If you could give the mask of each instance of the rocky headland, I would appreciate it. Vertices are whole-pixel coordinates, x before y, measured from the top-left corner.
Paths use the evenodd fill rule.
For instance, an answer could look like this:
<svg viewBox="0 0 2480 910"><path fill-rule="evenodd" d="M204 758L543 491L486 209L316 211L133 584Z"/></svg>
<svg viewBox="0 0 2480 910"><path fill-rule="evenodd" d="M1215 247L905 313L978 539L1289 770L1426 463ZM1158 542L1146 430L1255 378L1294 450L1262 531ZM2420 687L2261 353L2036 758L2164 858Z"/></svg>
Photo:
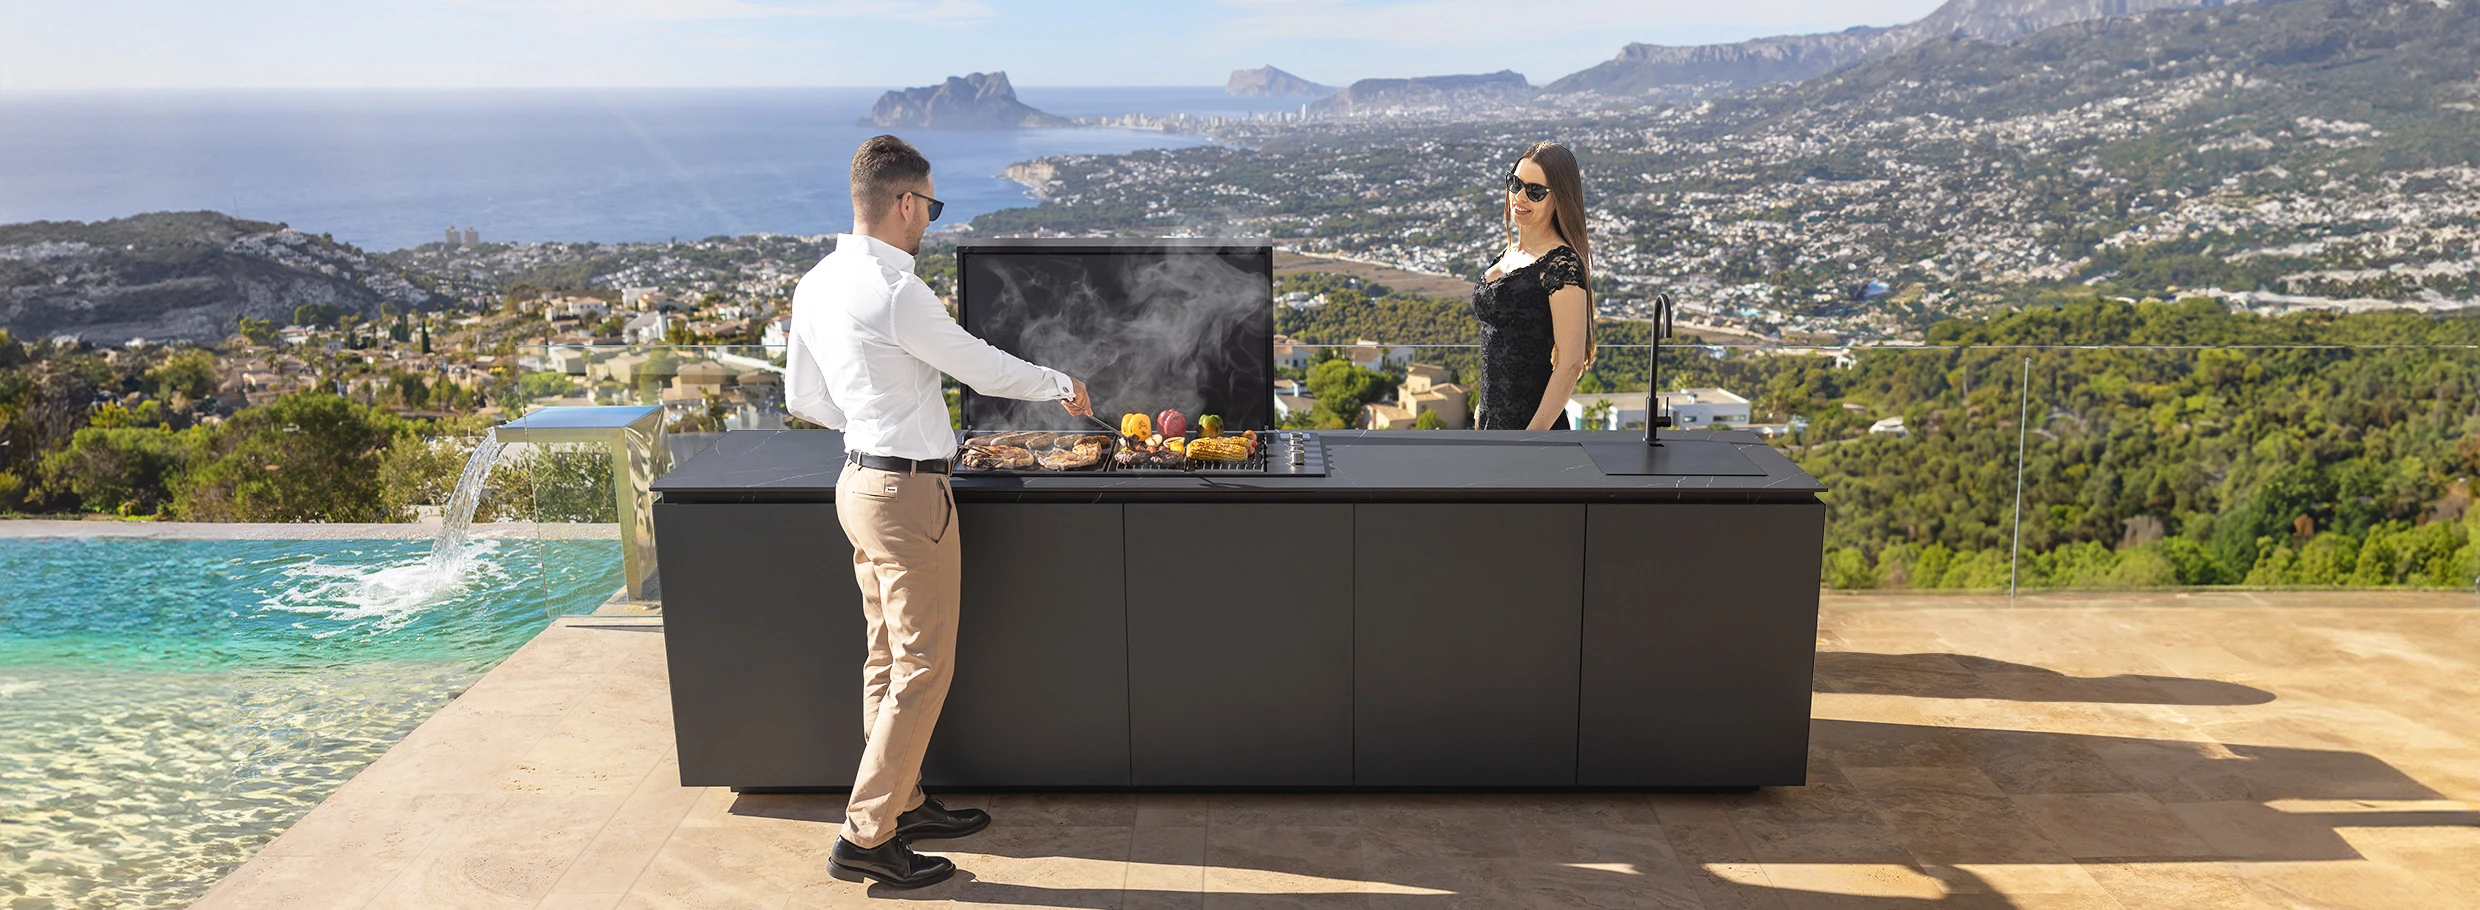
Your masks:
<svg viewBox="0 0 2480 910"><path fill-rule="evenodd" d="M982 130L1065 127L1073 124L1067 119L1046 113L1019 102L1005 72L996 71L949 78L940 84L885 92L858 125L885 128L965 129Z"/></svg>

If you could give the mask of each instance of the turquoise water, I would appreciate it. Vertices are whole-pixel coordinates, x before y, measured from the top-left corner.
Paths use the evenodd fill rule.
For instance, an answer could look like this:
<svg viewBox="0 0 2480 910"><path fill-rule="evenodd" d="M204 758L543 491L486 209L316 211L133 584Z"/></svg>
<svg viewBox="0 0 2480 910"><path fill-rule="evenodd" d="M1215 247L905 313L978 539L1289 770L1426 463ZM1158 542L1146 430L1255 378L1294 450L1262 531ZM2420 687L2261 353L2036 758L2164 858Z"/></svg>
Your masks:
<svg viewBox="0 0 2480 910"><path fill-rule="evenodd" d="M0 540L0 905L13 909L184 906L558 615L591 611L621 584L616 540L482 540L459 575L443 578L428 571L428 541L36 540Z"/></svg>

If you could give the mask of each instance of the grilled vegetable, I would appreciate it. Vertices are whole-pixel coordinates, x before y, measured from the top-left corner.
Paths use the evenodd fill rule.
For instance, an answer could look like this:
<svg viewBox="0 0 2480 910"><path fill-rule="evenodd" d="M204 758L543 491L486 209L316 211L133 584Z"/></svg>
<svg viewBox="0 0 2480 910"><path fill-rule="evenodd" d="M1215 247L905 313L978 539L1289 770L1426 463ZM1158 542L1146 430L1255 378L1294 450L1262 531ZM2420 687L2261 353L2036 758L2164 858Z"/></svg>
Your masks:
<svg viewBox="0 0 2480 910"><path fill-rule="evenodd" d="M1130 413L1123 416L1120 425L1122 435L1141 438L1150 436L1155 432L1151 421L1146 415L1139 413Z"/></svg>
<svg viewBox="0 0 2480 910"><path fill-rule="evenodd" d="M1221 437L1224 427L1224 420L1218 415L1206 414L1200 416L1197 421L1198 430L1201 437Z"/></svg>
<svg viewBox="0 0 2480 910"><path fill-rule="evenodd" d="M1184 437L1188 428L1188 421L1182 413L1175 409L1164 409L1155 417L1155 430L1166 437Z"/></svg>
<svg viewBox="0 0 2480 910"><path fill-rule="evenodd" d="M1179 438L1167 438L1164 443L1164 448L1174 452L1185 453L1186 440Z"/></svg>

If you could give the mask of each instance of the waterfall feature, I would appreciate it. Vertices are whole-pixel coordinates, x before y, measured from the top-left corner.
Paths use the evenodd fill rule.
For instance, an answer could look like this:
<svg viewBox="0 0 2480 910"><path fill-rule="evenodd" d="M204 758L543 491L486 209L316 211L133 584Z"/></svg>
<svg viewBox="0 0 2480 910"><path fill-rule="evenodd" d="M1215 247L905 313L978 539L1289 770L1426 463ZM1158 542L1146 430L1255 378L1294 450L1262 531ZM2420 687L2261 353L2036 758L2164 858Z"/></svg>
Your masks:
<svg viewBox="0 0 2480 910"><path fill-rule="evenodd" d="M485 435L479 442L464 467L457 485L443 513L443 523L429 555L428 569L442 579L454 578L462 568L468 554L471 523L493 464L504 445L495 435Z"/></svg>

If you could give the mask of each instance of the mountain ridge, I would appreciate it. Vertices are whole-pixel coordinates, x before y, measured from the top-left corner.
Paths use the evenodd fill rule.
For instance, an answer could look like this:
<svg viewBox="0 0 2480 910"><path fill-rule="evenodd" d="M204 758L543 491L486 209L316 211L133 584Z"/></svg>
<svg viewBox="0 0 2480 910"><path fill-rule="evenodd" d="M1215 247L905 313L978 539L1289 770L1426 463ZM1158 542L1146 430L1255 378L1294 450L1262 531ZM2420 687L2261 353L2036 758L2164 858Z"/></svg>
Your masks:
<svg viewBox="0 0 2480 910"><path fill-rule="evenodd" d="M1950 0L1923 18L1893 27L1861 26L1830 33L1772 36L1728 44L1676 46L1630 43L1614 59L1556 80L1543 88L1549 94L1692 96L1761 85L1801 81L1899 52L1925 42L1953 36L2005 43L2060 25L2174 9L2216 8L2252 0Z"/></svg>

